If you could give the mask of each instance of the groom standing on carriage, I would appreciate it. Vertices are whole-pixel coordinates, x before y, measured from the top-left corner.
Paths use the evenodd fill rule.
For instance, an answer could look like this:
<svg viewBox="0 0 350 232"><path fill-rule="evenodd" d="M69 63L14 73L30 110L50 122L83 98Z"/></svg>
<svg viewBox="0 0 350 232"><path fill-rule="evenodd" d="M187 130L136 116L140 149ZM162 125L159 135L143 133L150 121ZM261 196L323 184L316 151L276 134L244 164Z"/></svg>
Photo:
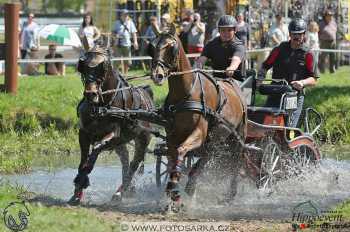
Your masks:
<svg viewBox="0 0 350 232"><path fill-rule="evenodd" d="M219 33L220 35L212 40L206 44L200 57L197 59L196 64L198 68L202 68L208 59L210 59L212 65L211 65L214 70L225 70L225 73L218 73L214 72L214 75L219 78L226 78L233 77L234 79L241 80L244 75L244 64L245 54L245 50L244 43L235 36L235 32L237 23L234 17L230 15L223 15L219 20L217 24Z"/></svg>

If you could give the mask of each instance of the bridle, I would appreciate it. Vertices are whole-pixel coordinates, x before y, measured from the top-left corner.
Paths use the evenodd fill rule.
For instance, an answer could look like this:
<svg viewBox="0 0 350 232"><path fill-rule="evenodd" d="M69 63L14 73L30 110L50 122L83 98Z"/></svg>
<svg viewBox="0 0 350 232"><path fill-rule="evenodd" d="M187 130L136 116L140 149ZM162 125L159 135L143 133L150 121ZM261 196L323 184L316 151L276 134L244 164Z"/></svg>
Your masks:
<svg viewBox="0 0 350 232"><path fill-rule="evenodd" d="M103 84L107 78L107 76L110 72L111 70L113 74L113 72L111 68L111 62L108 58L106 54L101 52L92 51L88 53L93 53L102 55L103 57L103 61L97 65L93 67L89 67L86 62L90 60L89 59L88 55L83 57L79 59L78 71L82 74L81 76L81 80L85 88L87 84L91 84L95 83L97 90L84 90L84 95L95 94L97 94L97 97L102 100L101 101L104 105L105 101L103 97L104 93L102 89ZM84 69L83 71L81 67L79 70L79 65L84 65ZM118 85L117 88L120 88L121 82L122 81L118 81ZM115 97L116 93L115 93L112 99L112 101ZM79 63L84 61L84 64ZM87 69L91 69L88 72Z"/></svg>
<svg viewBox="0 0 350 232"><path fill-rule="evenodd" d="M168 33L164 33L160 36L164 37L165 36L170 36L173 41L167 43L161 47L159 47L159 43L161 42L161 39L158 40L154 47L154 49L158 49L158 53L160 53L160 51L166 49L171 45L173 44L173 51L172 56L173 54L172 62L170 62L170 64L160 57L157 57L157 59L153 60L152 64L152 68L153 70L157 70L157 67L161 67L161 69L165 71L166 76L168 76L170 72L175 70L177 67L177 60L179 53L179 51L176 37Z"/></svg>

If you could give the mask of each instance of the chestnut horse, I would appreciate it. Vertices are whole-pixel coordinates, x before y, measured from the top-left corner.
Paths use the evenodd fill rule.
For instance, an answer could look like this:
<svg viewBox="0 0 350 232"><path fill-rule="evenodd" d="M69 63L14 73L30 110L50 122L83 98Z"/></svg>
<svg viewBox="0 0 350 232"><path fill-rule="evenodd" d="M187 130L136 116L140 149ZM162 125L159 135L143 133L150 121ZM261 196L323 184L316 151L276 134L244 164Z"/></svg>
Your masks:
<svg viewBox="0 0 350 232"><path fill-rule="evenodd" d="M197 177L209 158L208 148L212 149L219 146L208 146L212 144L222 144L221 149L227 149L230 154L222 157L221 163L228 165L228 175L232 175L230 182L232 186L229 196L231 200L236 192L236 178L241 159L240 152L244 145L247 118L246 111L247 106L239 88L234 80L218 80L200 71L192 71L190 62L186 56L180 40L175 34L175 26L171 25L169 31L160 33L155 30L157 37L148 48L148 52L152 59L152 80L160 86L167 77L168 81L169 91L163 107L164 115L170 122L171 127L167 128L168 164L168 170L170 177L166 189L167 194L173 200L171 205L176 211L180 205L180 196L178 183L182 172L182 163L187 153L198 148L199 159L190 172L188 181L185 190L189 195L193 195Z"/></svg>
<svg viewBox="0 0 350 232"><path fill-rule="evenodd" d="M122 165L122 184L112 198L121 199L130 189L131 182L134 174L143 160L151 137L150 123L133 120L126 118L118 118L106 115L106 116L98 115L96 112L99 107L117 107L121 109L137 109L150 110L154 109L153 93L149 86L143 87L131 87L117 70L113 70L107 50L103 48L96 47L88 51L79 61L78 66L78 70L81 74L82 80L85 87L84 94L84 98L80 103L78 107L78 112L80 119L79 139L81 154L81 159L77 175L74 180L75 186L74 194L68 203L73 204L79 204L82 198L83 189L89 187L89 180L88 175L92 170L99 153L108 149L114 149L120 157ZM135 140L135 152L133 161L129 164L129 155L125 144L131 140ZM90 154L90 146L92 147Z"/></svg>

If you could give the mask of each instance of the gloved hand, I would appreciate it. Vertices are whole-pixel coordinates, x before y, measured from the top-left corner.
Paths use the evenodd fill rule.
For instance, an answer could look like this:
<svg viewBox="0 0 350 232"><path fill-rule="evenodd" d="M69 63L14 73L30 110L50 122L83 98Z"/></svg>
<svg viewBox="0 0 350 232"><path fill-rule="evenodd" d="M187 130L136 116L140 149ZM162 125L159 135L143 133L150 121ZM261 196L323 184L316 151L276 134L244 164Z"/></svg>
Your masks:
<svg viewBox="0 0 350 232"><path fill-rule="evenodd" d="M262 69L260 70L259 71L257 75L256 82L256 86L259 87L262 83L266 76L266 71Z"/></svg>

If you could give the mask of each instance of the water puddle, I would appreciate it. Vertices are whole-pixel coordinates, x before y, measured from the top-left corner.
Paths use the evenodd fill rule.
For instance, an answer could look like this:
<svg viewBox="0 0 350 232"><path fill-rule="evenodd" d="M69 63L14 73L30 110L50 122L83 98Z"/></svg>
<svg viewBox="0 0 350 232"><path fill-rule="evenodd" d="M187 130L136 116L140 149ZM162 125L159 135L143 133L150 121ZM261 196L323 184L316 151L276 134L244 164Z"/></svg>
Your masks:
<svg viewBox="0 0 350 232"><path fill-rule="evenodd" d="M302 178L290 179L275 186L272 193L256 189L254 182L249 179L239 179L238 192L233 202L224 204L217 201L217 191L213 191L202 183L199 183L199 191L192 200L184 198L186 209L186 214L192 218L233 219L276 219L289 218L294 207L302 202L311 201L322 210L328 210L343 201L350 198L350 161L338 161L331 159L324 159L318 169L305 173ZM21 185L30 191L63 201L67 201L73 193L73 180L77 172L77 169L66 168L52 172L37 170L25 175L0 176L14 185ZM136 195L116 207L123 212L144 214L158 212L166 203L162 189L157 188L155 184L155 164L146 164L144 175L136 175ZM90 176L90 186L86 191L84 203L88 204L108 206L112 204L110 200L114 192L121 183L121 168L117 166L97 166Z"/></svg>

